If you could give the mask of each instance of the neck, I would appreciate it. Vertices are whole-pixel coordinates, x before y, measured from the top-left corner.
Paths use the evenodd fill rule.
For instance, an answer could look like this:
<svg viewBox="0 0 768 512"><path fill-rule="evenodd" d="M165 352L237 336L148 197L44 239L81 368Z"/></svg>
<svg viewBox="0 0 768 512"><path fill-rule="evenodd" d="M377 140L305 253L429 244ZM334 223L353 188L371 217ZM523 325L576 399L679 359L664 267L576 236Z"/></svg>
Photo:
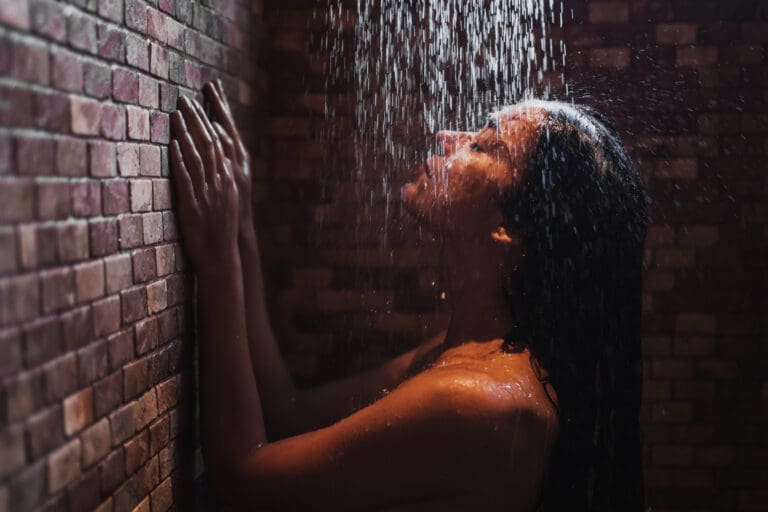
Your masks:
<svg viewBox="0 0 768 512"><path fill-rule="evenodd" d="M470 341L484 342L500 339L511 330L516 318L515 307L508 299L505 292L507 269L509 263L508 250L492 241L445 240L443 247L443 275L447 287L446 291L451 310L451 315L444 346L451 347Z"/></svg>

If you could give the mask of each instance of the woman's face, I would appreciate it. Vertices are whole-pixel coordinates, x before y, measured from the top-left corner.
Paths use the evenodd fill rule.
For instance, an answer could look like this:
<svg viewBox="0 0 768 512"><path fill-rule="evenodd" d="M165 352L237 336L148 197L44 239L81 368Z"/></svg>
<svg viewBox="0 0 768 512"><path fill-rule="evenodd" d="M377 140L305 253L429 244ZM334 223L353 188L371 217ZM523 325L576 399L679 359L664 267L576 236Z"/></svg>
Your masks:
<svg viewBox="0 0 768 512"><path fill-rule="evenodd" d="M522 173L531 151L538 141L538 128L546 115L543 109L523 106L513 106L491 115L487 124L479 132L439 132L437 136L438 143L444 154L430 157L421 168L421 173L417 180L406 185L403 189L403 197L405 208L428 226L436 230L465 235L474 234L486 236L501 223L501 214L496 203L500 193L508 186L522 182Z"/></svg>

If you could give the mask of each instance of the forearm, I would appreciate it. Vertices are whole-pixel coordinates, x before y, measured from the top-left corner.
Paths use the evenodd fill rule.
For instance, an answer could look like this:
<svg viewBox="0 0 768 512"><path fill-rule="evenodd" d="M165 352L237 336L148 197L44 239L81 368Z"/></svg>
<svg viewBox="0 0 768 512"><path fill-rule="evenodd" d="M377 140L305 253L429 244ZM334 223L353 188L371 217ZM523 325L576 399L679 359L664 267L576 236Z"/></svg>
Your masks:
<svg viewBox="0 0 768 512"><path fill-rule="evenodd" d="M202 439L206 462L214 479L225 479L237 470L244 454L267 441L257 385L251 365L246 339L245 313L240 259L236 254L215 273L198 273L199 359Z"/></svg>
<svg viewBox="0 0 768 512"><path fill-rule="evenodd" d="M266 301L260 255L256 235L252 232L239 238L240 257L242 262L248 343L253 370L259 385L262 406L266 414L266 420L271 433L280 437L297 432L303 422L300 417L304 415L297 401L297 391L278 346L270 323Z"/></svg>

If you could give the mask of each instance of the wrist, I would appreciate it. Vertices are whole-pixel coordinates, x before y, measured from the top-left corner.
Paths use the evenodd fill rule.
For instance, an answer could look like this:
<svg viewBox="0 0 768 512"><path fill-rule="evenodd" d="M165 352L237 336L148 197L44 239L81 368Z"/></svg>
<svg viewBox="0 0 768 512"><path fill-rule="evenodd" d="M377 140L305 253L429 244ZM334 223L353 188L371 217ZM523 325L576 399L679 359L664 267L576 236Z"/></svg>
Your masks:
<svg viewBox="0 0 768 512"><path fill-rule="evenodd" d="M242 275L241 262L237 248L219 252L206 260L198 264L195 270L199 282L205 282L216 281L233 277L238 278Z"/></svg>

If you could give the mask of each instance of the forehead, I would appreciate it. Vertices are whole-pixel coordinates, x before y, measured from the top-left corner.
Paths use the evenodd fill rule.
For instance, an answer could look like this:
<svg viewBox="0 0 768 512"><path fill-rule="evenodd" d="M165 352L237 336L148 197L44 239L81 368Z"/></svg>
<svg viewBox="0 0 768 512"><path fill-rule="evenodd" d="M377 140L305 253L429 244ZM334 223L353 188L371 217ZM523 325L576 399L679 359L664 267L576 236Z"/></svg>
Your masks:
<svg viewBox="0 0 768 512"><path fill-rule="evenodd" d="M540 106L528 104L520 104L503 108L491 114L489 118L494 121L498 136L508 143L519 143L525 141L530 141L538 135L540 126L544 122L548 115L546 110Z"/></svg>

